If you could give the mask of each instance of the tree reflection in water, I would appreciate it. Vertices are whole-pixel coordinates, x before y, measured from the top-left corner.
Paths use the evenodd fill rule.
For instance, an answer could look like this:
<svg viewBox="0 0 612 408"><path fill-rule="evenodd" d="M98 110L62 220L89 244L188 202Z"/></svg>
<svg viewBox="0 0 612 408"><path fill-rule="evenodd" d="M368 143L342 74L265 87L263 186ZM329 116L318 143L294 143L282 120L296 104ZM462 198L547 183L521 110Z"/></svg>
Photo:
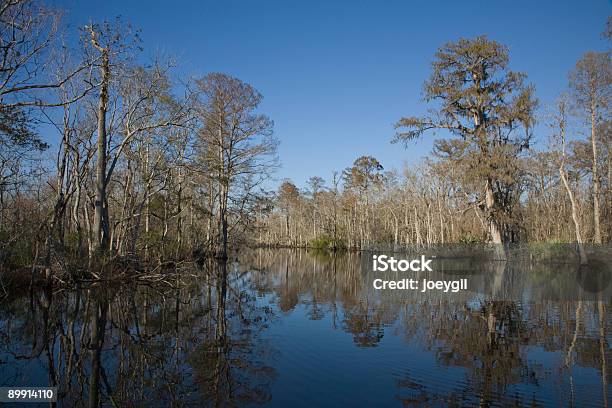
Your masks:
<svg viewBox="0 0 612 408"><path fill-rule="evenodd" d="M240 262L224 263L211 262L200 268L191 266L159 282L135 282L120 284L84 284L73 289L49 289L13 295L0 303L0 382L4 385L58 386L60 406L235 406L275 404L284 393L298 393L309 373L322 379L339 362L317 357L317 350L300 349L300 342L309 332L294 333L282 325L290 319L304 319L300 327L308 327L307 320L326 329L316 333L318 342L331 342L333 333L345 333L355 350L362 350L345 370L360 370L360 360L376 350L380 365L389 366L388 376L367 377L381 393L375 397L384 405L548 405L556 401L607 406L611 373L608 301L556 301L526 297L520 301L490 299L470 292L452 297L434 292L428 295L373 291L370 279L364 276L360 254L309 254L304 251L276 251L258 250L239 255ZM510 269L491 274L492 287L506 288L505 279L523 279ZM418 362L411 353L398 354L405 348L432 356L431 362ZM292 357L275 336L267 333L273 327L289 341ZM557 383L559 396L543 393L543 383ZM286 390L274 388L281 376L296 387ZM348 391L330 381L323 393ZM588 384L577 375L591 369ZM392 349L394 337L403 348ZM544 272L533 272L533 282Z"/></svg>
<svg viewBox="0 0 612 408"><path fill-rule="evenodd" d="M193 276L181 283L105 285L101 284L69 290L35 292L31 298L16 297L2 301L0 334L2 384L57 385L60 404L64 406L198 406L204 403L217 406L263 403L271 399L270 384L274 377L274 371L267 363L273 350L259 340L259 335L272 316L270 307L260 306L238 278L240 271L228 275L226 264L208 264L204 271L189 271ZM48 376L48 382L41 376L27 377L24 361L40 360Z"/></svg>
<svg viewBox="0 0 612 408"><path fill-rule="evenodd" d="M327 257L317 253L308 258L300 252L288 251L283 254L264 252L254 256L254 263L270 273L257 275L259 288L267 288L277 295L277 304L283 305L291 298L292 309L296 307L296 297L301 296L301 303L307 308L316 307L311 298L316 298L320 304L327 304L332 322L336 322L337 302L341 305L342 329L352 335L354 344L359 347L378 346L386 333L401 334L408 344L417 344L435 354L436 366L431 367L432 372L439 371L441 366L461 368L461 375L453 379L457 384L433 384L438 377L417 373L414 379L409 376L395 379L400 392L395 396L404 405L493 405L497 402L503 405L546 405L546 399L524 392L523 388L538 387L541 381L552 378L562 386L571 374L571 368L559 358L558 372L546 369L530 355L541 352L555 353L560 357L567 353L575 330L581 326L572 311L581 303L589 308L583 312L592 320L580 329L579 346L569 350L578 366L598 369L602 388L600 400L591 395L573 396L575 404L607 405L607 389L612 371L610 367L610 337L605 328L611 323L605 302L555 301L527 294L523 301L491 300L473 293L449 298L447 294L421 295L416 296L398 291L375 293L370 289L371 281L363 275L359 255L350 253L335 257ZM495 264L488 277L493 298L509 286L507 280L523 281L527 275L520 269L509 270L508 263ZM555 271L536 269L529 278L537 284ZM573 281L554 282L561 287L576 285ZM406 371L410 371L410 361L406 361ZM566 400L561 391L560 401Z"/></svg>

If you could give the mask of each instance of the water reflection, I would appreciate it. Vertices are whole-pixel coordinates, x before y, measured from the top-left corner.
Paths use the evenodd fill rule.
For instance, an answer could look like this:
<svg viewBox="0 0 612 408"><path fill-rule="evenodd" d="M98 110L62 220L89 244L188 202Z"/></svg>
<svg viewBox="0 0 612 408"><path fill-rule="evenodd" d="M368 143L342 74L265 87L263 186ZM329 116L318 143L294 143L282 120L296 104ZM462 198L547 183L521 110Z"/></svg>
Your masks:
<svg viewBox="0 0 612 408"><path fill-rule="evenodd" d="M508 265L486 278L498 292L506 290L508 279L522 284L516 298L497 300L490 293L470 292L451 295L440 293L417 294L398 291L374 291L361 255L259 250L241 254L236 262L187 267L156 282L85 284L74 289L49 289L9 297L0 303L0 386L58 386L60 406L187 406L318 405L449 406L534 405L608 406L608 388L612 377L609 327L611 318L609 298L558 301L540 297L539 282L553 275L554 270L539 266L523 272Z"/></svg>

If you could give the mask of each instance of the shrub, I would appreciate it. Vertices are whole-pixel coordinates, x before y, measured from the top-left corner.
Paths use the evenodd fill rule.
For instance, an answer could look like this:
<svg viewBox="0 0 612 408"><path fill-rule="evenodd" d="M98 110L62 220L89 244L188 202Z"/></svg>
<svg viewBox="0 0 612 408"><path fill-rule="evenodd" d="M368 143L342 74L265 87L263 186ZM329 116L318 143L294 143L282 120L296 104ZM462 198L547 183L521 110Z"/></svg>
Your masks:
<svg viewBox="0 0 612 408"><path fill-rule="evenodd" d="M309 242L309 247L316 249L323 250L334 250L345 249L346 247L345 243L340 239L335 240L331 237L327 235L323 235L314 239Z"/></svg>

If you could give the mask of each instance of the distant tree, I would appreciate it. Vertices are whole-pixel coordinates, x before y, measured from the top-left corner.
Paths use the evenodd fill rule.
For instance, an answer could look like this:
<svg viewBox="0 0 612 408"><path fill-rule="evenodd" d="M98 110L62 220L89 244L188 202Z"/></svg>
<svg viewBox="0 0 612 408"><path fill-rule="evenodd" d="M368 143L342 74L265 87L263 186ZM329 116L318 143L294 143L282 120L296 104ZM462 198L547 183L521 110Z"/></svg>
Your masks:
<svg viewBox="0 0 612 408"><path fill-rule="evenodd" d="M291 216L300 199L300 193L298 188L290 180L285 180L280 186L278 192L278 201L280 208L284 215L285 220L284 224L285 230L285 234L290 241L292 240L291 229Z"/></svg>
<svg viewBox="0 0 612 408"><path fill-rule="evenodd" d="M372 213L370 196L373 187L381 187L383 182L383 173L384 168L380 162L375 158L371 156L361 156L354 161L353 166L344 171L344 181L345 189L352 191L356 191L358 199L353 201L353 217L352 228L358 229L359 241L359 245L362 249L369 244L371 240L371 229L370 231L371 219L370 214ZM359 211L358 206L358 201L364 201L364 211Z"/></svg>
<svg viewBox="0 0 612 408"><path fill-rule="evenodd" d="M469 161L470 176L481 183L484 194L484 208L488 225L488 231L491 243L500 244L509 241L510 232L505 221L511 213L511 204L516 201L509 198L515 193L518 168L517 156L529 146L534 119L533 113L537 103L533 95L533 87L525 84L525 74L508 70L509 57L507 47L481 36L473 39L463 39L449 43L437 51L430 79L425 83L425 100L438 102L438 106L426 117L403 117L395 126L400 130L393 141L408 142L433 129L445 129L469 144L461 151L461 159ZM500 256L505 257L505 253L499 252Z"/></svg>
<svg viewBox="0 0 612 408"><path fill-rule="evenodd" d="M288 208L296 203L300 196L299 189L289 180L284 180L280 186L278 192L278 197L282 208Z"/></svg>
<svg viewBox="0 0 612 408"><path fill-rule="evenodd" d="M361 192L366 192L372 186L381 182L383 177L382 172L384 169L381 163L375 158L371 156L361 156L354 161L353 166L344 171L345 187L358 189Z"/></svg>
<svg viewBox="0 0 612 408"><path fill-rule="evenodd" d="M325 180L321 177L317 176L313 176L308 179L307 184L309 187L310 193L313 199L315 199L319 192L323 190L325 186Z"/></svg>
<svg viewBox="0 0 612 408"><path fill-rule="evenodd" d="M312 209L312 218L313 236L316 237L318 233L317 224L317 215L318 199L320 194L325 186L325 180L318 176L313 176L308 179L307 183L309 187L310 192L312 199L311 205Z"/></svg>

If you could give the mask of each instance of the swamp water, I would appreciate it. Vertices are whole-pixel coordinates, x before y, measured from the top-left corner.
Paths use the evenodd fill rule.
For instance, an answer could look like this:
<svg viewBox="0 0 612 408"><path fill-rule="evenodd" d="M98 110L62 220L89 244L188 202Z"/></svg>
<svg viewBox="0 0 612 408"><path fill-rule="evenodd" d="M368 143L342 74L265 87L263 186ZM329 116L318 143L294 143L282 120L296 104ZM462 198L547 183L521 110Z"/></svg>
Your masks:
<svg viewBox="0 0 612 408"><path fill-rule="evenodd" d="M604 406L611 404L612 354L610 283L592 290L575 268L556 263L494 266L449 259L437 261L440 276L482 269L478 276L468 276L468 289L453 293L438 291L375 290L371 282L380 275L367 268L373 255L366 253L325 254L296 250L255 250L239 256L226 265L184 266L178 276L161 277L157 282L135 282L119 284L85 284L69 289L42 290L22 295L11 294L0 302L0 386L58 386L58 406L305 406ZM411 273L398 273L400 279Z"/></svg>

